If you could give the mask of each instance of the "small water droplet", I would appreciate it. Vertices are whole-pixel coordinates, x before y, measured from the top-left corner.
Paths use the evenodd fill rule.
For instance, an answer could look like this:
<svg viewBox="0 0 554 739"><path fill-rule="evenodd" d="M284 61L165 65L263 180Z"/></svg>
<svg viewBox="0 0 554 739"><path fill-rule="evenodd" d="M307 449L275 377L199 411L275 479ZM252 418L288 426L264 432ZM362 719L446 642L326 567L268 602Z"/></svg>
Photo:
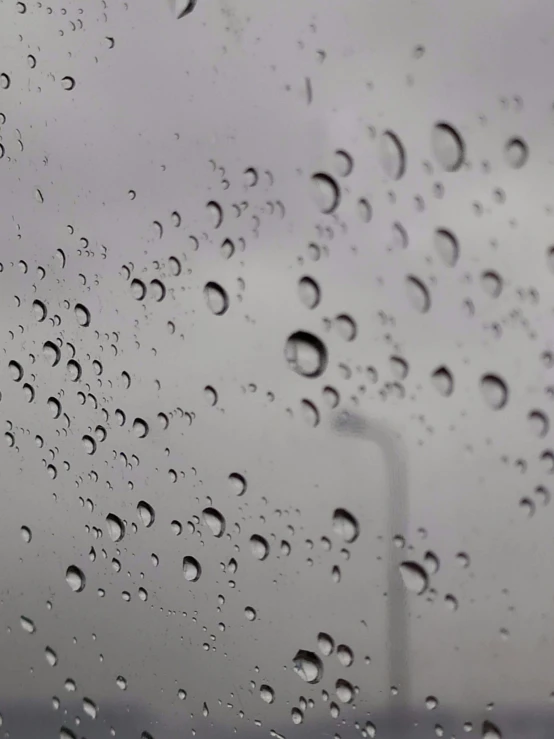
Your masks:
<svg viewBox="0 0 554 739"><path fill-rule="evenodd" d="M40 322L44 321L47 315L47 309L45 304L42 301L36 300L33 303L33 310L36 320Z"/></svg>
<svg viewBox="0 0 554 739"><path fill-rule="evenodd" d="M316 281L309 277L305 276L300 279L298 285L299 296L301 301L307 308L311 309L316 308L320 301L320 290Z"/></svg>
<svg viewBox="0 0 554 739"><path fill-rule="evenodd" d="M98 711L97 705L90 699L84 696L83 701L83 709L86 715L93 719L97 719L96 718Z"/></svg>
<svg viewBox="0 0 554 739"><path fill-rule="evenodd" d="M454 387L454 382L453 377L449 370L445 366L441 366L434 371L431 376L431 380L433 385L440 395L447 397L452 394Z"/></svg>
<svg viewBox="0 0 554 739"><path fill-rule="evenodd" d="M212 225L215 229L219 228L223 221L223 211L221 207L218 202L211 201L207 203L208 216Z"/></svg>
<svg viewBox="0 0 554 739"><path fill-rule="evenodd" d="M337 656L339 661L343 667L347 667L351 666L354 660L354 656L352 650L346 645L342 644L337 647Z"/></svg>
<svg viewBox="0 0 554 739"><path fill-rule="evenodd" d="M85 450L87 454L92 455L96 452L97 446L95 439L88 435L84 435L82 439L83 445Z"/></svg>
<svg viewBox="0 0 554 739"><path fill-rule="evenodd" d="M24 542L26 543L30 543L32 539L32 533L30 528L26 526L22 526L20 530L21 535Z"/></svg>
<svg viewBox="0 0 554 739"><path fill-rule="evenodd" d="M420 565L415 562L406 561L401 563L399 567L401 576L405 586L409 591L417 594L421 594L428 588L428 576L424 569Z"/></svg>
<svg viewBox="0 0 554 739"><path fill-rule="evenodd" d="M53 367L56 366L59 362L61 358L61 351L59 347L51 341L46 341L43 346L43 355L52 368Z"/></svg>
<svg viewBox="0 0 554 739"><path fill-rule="evenodd" d="M382 134L380 144L380 159L381 165L386 175L394 180L400 179L404 174L406 167L406 157L404 148L400 140L396 134L389 130Z"/></svg>
<svg viewBox="0 0 554 739"><path fill-rule="evenodd" d="M248 606L247 608L246 606L244 613L245 613L245 617L250 621L254 621L255 620L257 615L256 612L254 608Z"/></svg>
<svg viewBox="0 0 554 739"><path fill-rule="evenodd" d="M36 631L36 627L33 621L25 616L20 616L20 624L23 630L33 635Z"/></svg>
<svg viewBox="0 0 554 739"><path fill-rule="evenodd" d="M57 665L58 659L56 652L51 648L47 646L45 649L45 657L48 664L53 667Z"/></svg>
<svg viewBox="0 0 554 739"><path fill-rule="evenodd" d="M502 739L502 734L499 728L493 723L487 720L482 723L482 739Z"/></svg>
<svg viewBox="0 0 554 739"><path fill-rule="evenodd" d="M76 83L74 78L70 76L66 76L62 78L61 82L63 89L69 91L74 89Z"/></svg>
<svg viewBox="0 0 554 739"><path fill-rule="evenodd" d="M149 431L148 424L144 420L140 418L136 418L133 423L133 430L137 438L142 438L146 437Z"/></svg>
<svg viewBox="0 0 554 739"><path fill-rule="evenodd" d="M518 137L513 137L506 143L504 152L506 160L509 166L513 168L518 169L524 166L528 159L529 153L528 147L525 141Z"/></svg>
<svg viewBox="0 0 554 739"><path fill-rule="evenodd" d="M11 376L14 381L18 382L22 379L24 372L22 367L17 361L13 360L9 362L8 366Z"/></svg>
<svg viewBox="0 0 554 739"><path fill-rule="evenodd" d="M3 73L1 74L0 75L0 88L4 89L8 89L10 87L11 81L10 77L7 74Z"/></svg>
<svg viewBox="0 0 554 739"><path fill-rule="evenodd" d="M341 702L347 704L352 702L354 695L354 691L352 685L347 681L343 679L336 680L335 691L337 696Z"/></svg>
<svg viewBox="0 0 554 739"><path fill-rule="evenodd" d="M269 704L273 703L275 698L274 690L270 686L266 685L260 685L260 696L263 701Z"/></svg>
<svg viewBox="0 0 554 739"><path fill-rule="evenodd" d="M481 285L483 289L490 297L496 298L502 293L503 281L499 274L493 271L486 271L481 274L480 279Z"/></svg>
<svg viewBox="0 0 554 739"><path fill-rule="evenodd" d="M146 294L146 287L144 283L140 280L136 278L132 280L130 287L131 287L131 293L133 297L137 300L143 300Z"/></svg>
<svg viewBox="0 0 554 739"><path fill-rule="evenodd" d="M437 229L434 234L434 246L439 256L446 266L453 267L457 263L459 256L459 246L458 241L454 234L450 231L445 229Z"/></svg>
<svg viewBox="0 0 554 739"><path fill-rule="evenodd" d="M480 381L480 386L481 392L485 401L489 407L495 410L503 408L506 404L508 400L508 388L505 382L498 375L488 374L482 377Z"/></svg>

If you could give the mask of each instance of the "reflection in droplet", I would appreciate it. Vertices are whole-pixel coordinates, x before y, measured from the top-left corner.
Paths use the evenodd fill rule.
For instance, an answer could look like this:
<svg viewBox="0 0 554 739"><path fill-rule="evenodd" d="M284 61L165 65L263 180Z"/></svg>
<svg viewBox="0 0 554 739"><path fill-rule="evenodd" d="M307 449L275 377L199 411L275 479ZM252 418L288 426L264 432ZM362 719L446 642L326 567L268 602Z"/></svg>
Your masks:
<svg viewBox="0 0 554 739"><path fill-rule="evenodd" d="M344 540L345 542L350 543L354 542L359 536L359 525L355 517L345 509L341 508L338 508L334 510L332 522L334 532Z"/></svg>
<svg viewBox="0 0 554 739"><path fill-rule="evenodd" d="M137 505L137 511L140 519L145 527L149 528L154 523L155 517L155 513L153 507L145 501L140 501Z"/></svg>
<svg viewBox="0 0 554 739"><path fill-rule="evenodd" d="M304 681L313 684L318 683L321 679L323 675L323 665L319 657L313 652L303 650L299 650L296 654L293 661L293 668L295 673Z"/></svg>
<svg viewBox="0 0 554 739"><path fill-rule="evenodd" d="M404 147L396 134L389 130L382 134L380 144L380 157L381 165L386 175L392 179L397 180L403 176L406 166L406 159Z"/></svg>
<svg viewBox="0 0 554 739"><path fill-rule="evenodd" d="M123 521L119 517L114 514L108 514L106 518L106 522L109 536L113 542L118 542L123 538L125 531L125 527Z"/></svg>
<svg viewBox="0 0 554 739"><path fill-rule="evenodd" d="M406 283L408 298L412 307L420 313L424 313L429 310L431 303L430 295L428 289L419 279L411 275L406 278Z"/></svg>
<svg viewBox="0 0 554 739"><path fill-rule="evenodd" d="M417 594L421 594L428 588L428 576L424 569L416 562L406 561L400 564L399 568L402 579L405 586L409 591Z"/></svg>
<svg viewBox="0 0 554 739"><path fill-rule="evenodd" d="M204 288L204 294L206 302L209 308L214 315L223 315L229 309L229 299L225 290L218 284L214 282L207 282Z"/></svg>
<svg viewBox="0 0 554 739"><path fill-rule="evenodd" d="M312 192L312 196L317 207L320 212L325 214L329 214L336 210L340 202L340 191L338 186L334 179L328 175L323 173L316 173L311 178Z"/></svg>
<svg viewBox="0 0 554 739"><path fill-rule="evenodd" d="M268 543L264 537L257 535L253 535L250 539L250 548L253 555L256 559L261 560L266 559L269 553L269 547Z"/></svg>
<svg viewBox="0 0 554 739"><path fill-rule="evenodd" d="M290 367L299 374L306 377L316 377L322 374L326 368L328 359L326 346L319 338L312 334L303 331L299 331L290 335L285 346L285 357Z"/></svg>
<svg viewBox="0 0 554 739"><path fill-rule="evenodd" d="M225 520L222 514L216 509L211 507L203 509L203 520L215 537L221 537L225 530Z"/></svg>
<svg viewBox="0 0 554 739"><path fill-rule="evenodd" d="M441 167L447 171L452 172L458 170L462 165L464 158L465 149L463 141L459 133L450 125L446 123L440 123L435 125L432 134L432 147L434 155Z"/></svg>
<svg viewBox="0 0 554 739"><path fill-rule="evenodd" d="M506 405L508 398L508 388L504 380L497 375L492 374L488 374L481 377L480 384L481 392L485 401L489 407L495 410L501 409Z"/></svg>
<svg viewBox="0 0 554 739"><path fill-rule="evenodd" d="M199 563L197 559L191 556L186 556L183 560L183 572L185 580L190 582L194 582L198 580L201 574L201 568Z"/></svg>

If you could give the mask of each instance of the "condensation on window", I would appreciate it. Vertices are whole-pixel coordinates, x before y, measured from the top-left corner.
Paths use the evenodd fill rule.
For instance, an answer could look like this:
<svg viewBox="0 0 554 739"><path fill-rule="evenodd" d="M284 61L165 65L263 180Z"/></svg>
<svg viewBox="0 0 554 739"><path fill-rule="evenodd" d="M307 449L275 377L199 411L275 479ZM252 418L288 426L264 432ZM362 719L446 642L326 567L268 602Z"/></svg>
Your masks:
<svg viewBox="0 0 554 739"><path fill-rule="evenodd" d="M62 739L216 737L440 738L546 736L554 722L552 543L554 309L554 115L552 14L544 0L308 0L265 3L260 0L0 0L0 417L1 421L0 524L0 735L6 739L42 736Z"/></svg>

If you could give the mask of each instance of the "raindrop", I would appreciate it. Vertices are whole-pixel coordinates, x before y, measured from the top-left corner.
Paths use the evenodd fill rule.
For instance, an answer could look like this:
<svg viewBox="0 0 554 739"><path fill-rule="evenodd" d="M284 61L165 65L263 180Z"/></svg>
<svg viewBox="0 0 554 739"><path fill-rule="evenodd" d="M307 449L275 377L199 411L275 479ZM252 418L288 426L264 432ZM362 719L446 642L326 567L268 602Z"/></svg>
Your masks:
<svg viewBox="0 0 554 739"><path fill-rule="evenodd" d="M430 551L427 551L424 556L424 564L426 572L430 575L435 574L438 572L440 566L440 562L436 554Z"/></svg>
<svg viewBox="0 0 554 739"><path fill-rule="evenodd" d="M11 82L10 78L7 74L3 73L1 74L0 75L0 88L4 89L8 89L10 86Z"/></svg>
<svg viewBox="0 0 554 739"><path fill-rule="evenodd" d="M142 419L136 418L133 423L133 430L135 434L138 438L143 438L147 436L149 429L148 424Z"/></svg>
<svg viewBox="0 0 554 739"><path fill-rule="evenodd" d="M316 173L311 177L312 189L312 196L317 207L320 212L325 214L329 214L335 211L340 202L340 191L338 186L334 179L328 175L323 173Z"/></svg>
<svg viewBox="0 0 554 739"><path fill-rule="evenodd" d="M332 523L334 532L344 540L345 542L350 543L354 542L359 536L359 524L355 517L345 509L339 508L334 510Z"/></svg>
<svg viewBox="0 0 554 739"><path fill-rule="evenodd" d="M428 696L425 701L425 705L428 710L433 710L437 708L438 704L438 700L433 696Z"/></svg>
<svg viewBox="0 0 554 739"><path fill-rule="evenodd" d="M335 317L335 324L338 334L346 341L351 341L356 337L357 331L356 324L352 318L345 314Z"/></svg>
<svg viewBox="0 0 554 739"><path fill-rule="evenodd" d="M206 386L204 389L204 396L208 404L212 407L216 405L218 399L218 395L215 389L211 386Z"/></svg>
<svg viewBox="0 0 554 739"><path fill-rule="evenodd" d="M291 714L292 722L296 725L298 725L302 723L304 719L304 715L302 711L299 708L295 707L291 710ZM337 736L339 735L334 735Z"/></svg>
<svg viewBox="0 0 554 739"><path fill-rule="evenodd" d="M79 303L75 305L74 311L76 319L79 325L85 327L90 324L91 318L89 310L82 304Z"/></svg>
<svg viewBox="0 0 554 739"><path fill-rule="evenodd" d="M354 691L351 684L347 681L343 679L339 679L336 683L335 690L337 696L341 702L347 704L352 702L354 695Z"/></svg>
<svg viewBox="0 0 554 739"><path fill-rule="evenodd" d="M346 177L350 175L353 169L354 163L352 158L350 154L343 150L337 150L334 155L335 161L335 170L339 176Z"/></svg>
<svg viewBox="0 0 554 739"><path fill-rule="evenodd" d="M30 528L26 526L22 526L20 530L21 535L24 542L26 543L30 543L32 539L32 533Z"/></svg>
<svg viewBox="0 0 554 739"><path fill-rule="evenodd" d="M253 535L250 539L250 546L252 554L257 559L261 561L266 559L269 553L269 547L268 543L265 538L258 535Z"/></svg>
<svg viewBox="0 0 554 739"><path fill-rule="evenodd" d="M392 179L397 180L403 176L406 166L406 159L404 147L396 134L391 131L387 131L382 134L380 145L380 159L381 165L386 175Z"/></svg>
<svg viewBox="0 0 554 739"><path fill-rule="evenodd" d="M223 220L223 211L221 207L218 203L214 201L209 201L207 205L208 214L212 225L215 229L219 228Z"/></svg>
<svg viewBox="0 0 554 739"><path fill-rule="evenodd" d="M262 700L266 703L270 704L274 702L275 697L274 690L270 686L266 685L262 685L260 688L260 696Z"/></svg>
<svg viewBox="0 0 554 739"><path fill-rule="evenodd" d="M502 739L502 734L498 727L493 723L487 720L482 723L482 739Z"/></svg>
<svg viewBox="0 0 554 739"><path fill-rule="evenodd" d="M143 300L146 294L146 286L141 280L134 278L131 283L131 293L133 297L137 300Z"/></svg>
<svg viewBox="0 0 554 739"><path fill-rule="evenodd" d="M524 166L528 159L529 153L528 147L526 143L523 139L516 137L509 139L505 146L505 157L509 166L513 168L518 169Z"/></svg>
<svg viewBox="0 0 554 739"><path fill-rule="evenodd" d="M481 285L485 292L491 297L495 298L499 296L502 290L503 284L502 279L495 271L486 271L481 274L480 279Z"/></svg>
<svg viewBox="0 0 554 739"><path fill-rule="evenodd" d="M327 349L325 345L319 338L312 334L303 331L299 331L290 335L285 346L285 357L290 367L300 375L307 377L317 377L325 371L328 360Z"/></svg>
<svg viewBox="0 0 554 739"><path fill-rule="evenodd" d="M354 660L354 656L352 650L346 645L342 644L337 647L337 656L339 661L343 667L347 667L351 666Z"/></svg>
<svg viewBox="0 0 554 739"><path fill-rule="evenodd" d="M453 377L449 370L445 367L441 366L434 371L431 376L431 380L433 385L439 394L445 397L447 397L451 395L453 391L454 385Z"/></svg>
<svg viewBox="0 0 554 739"><path fill-rule="evenodd" d="M235 247L233 243L230 239L225 239L221 245L220 249L222 256L226 259L230 259L233 255L235 251Z"/></svg>
<svg viewBox="0 0 554 739"><path fill-rule="evenodd" d="M399 567L403 582L405 586L409 591L417 594L421 594L427 589L428 583L428 576L424 569L418 564L414 562L407 561L401 563Z"/></svg>
<svg viewBox="0 0 554 739"><path fill-rule="evenodd" d="M31 634L35 633L36 629L34 622L30 619L29 619L24 616L20 616L20 624L23 630Z"/></svg>
<svg viewBox="0 0 554 739"><path fill-rule="evenodd" d="M47 309L45 305L42 301L36 300L33 303L33 310L36 320L40 322L44 321L47 315Z"/></svg>
<svg viewBox="0 0 554 739"><path fill-rule="evenodd" d="M153 507L145 501L140 501L137 505L137 511L140 519L145 527L149 528L154 523L155 517L155 513Z"/></svg>
<svg viewBox="0 0 554 739"><path fill-rule="evenodd" d="M46 360L50 365L52 367L56 366L59 362L61 358L61 352L59 347L52 342L48 341L43 344L43 354Z"/></svg>
<svg viewBox="0 0 554 739"><path fill-rule="evenodd" d="M166 294L166 289L164 285L161 281L157 280L152 280L150 284L151 291L154 298L157 302L161 302L164 298Z"/></svg>
<svg viewBox="0 0 554 739"><path fill-rule="evenodd" d="M127 688L127 680L122 676L118 676L116 680L116 685L122 690L126 690Z"/></svg>
<svg viewBox="0 0 554 739"><path fill-rule="evenodd" d="M198 0L174 0L174 11L176 19L180 19L184 17L192 12L196 6Z"/></svg>
<svg viewBox="0 0 554 739"><path fill-rule="evenodd" d="M186 556L183 560L183 572L185 579L190 582L194 582L198 580L201 574L201 568L199 562L194 557L190 556Z"/></svg>
<svg viewBox="0 0 554 739"><path fill-rule="evenodd" d="M306 399L303 399L300 404L302 416L307 425L313 428L319 425L320 419L319 411L318 410L314 403Z"/></svg>
<svg viewBox="0 0 554 739"><path fill-rule="evenodd" d="M437 229L434 234L434 246L439 256L446 266L454 267L459 257L459 245L457 239L452 232L445 229Z"/></svg>
<svg viewBox="0 0 554 739"><path fill-rule="evenodd" d="M300 300L307 308L311 309L316 308L320 301L320 290L316 281L309 277L305 276L300 279L298 283L298 289Z"/></svg>
<svg viewBox="0 0 554 739"><path fill-rule="evenodd" d="M484 399L488 406L495 410L501 409L506 405L508 398L508 388L503 379L496 375L488 374L482 377L480 381L480 388Z"/></svg>
<svg viewBox="0 0 554 739"><path fill-rule="evenodd" d="M92 437L88 435L84 435L82 439L83 445L85 450L87 454L91 455L95 453L97 448L96 441Z"/></svg>
<svg viewBox="0 0 554 739"><path fill-rule="evenodd" d="M458 170L461 166L464 160L465 148L464 143L459 133L451 126L445 123L440 123L435 125L432 134L432 149L435 157L443 169L450 172Z"/></svg>
<svg viewBox="0 0 554 739"><path fill-rule="evenodd" d="M529 411L528 418L529 424L532 434L540 438L545 437L549 430L549 421L547 416L541 411L537 410Z"/></svg>
<svg viewBox="0 0 554 739"><path fill-rule="evenodd" d="M61 414L62 409L59 401L55 397L50 397L47 401L48 408L50 409L51 414L54 419L58 418Z"/></svg>
<svg viewBox="0 0 554 739"><path fill-rule="evenodd" d="M293 662L293 668L295 673L304 681L313 684L318 683L321 679L323 675L323 665L319 657L313 652L303 650L299 650L295 656Z"/></svg>
<svg viewBox="0 0 554 739"><path fill-rule="evenodd" d="M17 361L13 360L9 362L8 366L11 376L14 381L19 382L22 378L24 373L21 365Z"/></svg>
<svg viewBox="0 0 554 739"><path fill-rule="evenodd" d="M245 617L250 621L254 621L256 618L256 614L257 616L255 609L251 607L246 607L244 613L245 613Z"/></svg>
<svg viewBox="0 0 554 739"><path fill-rule="evenodd" d="M431 303L429 291L425 285L417 278L411 275L406 278L406 283L408 298L413 308L419 312L424 313L428 311Z"/></svg>
<svg viewBox="0 0 554 739"><path fill-rule="evenodd" d="M45 657L48 664L53 667L58 663L58 659L57 655L55 651L49 647L45 647Z"/></svg>
<svg viewBox="0 0 554 739"><path fill-rule="evenodd" d="M390 366L393 377L397 380L402 381L407 377L409 370L409 366L407 362L404 358L397 356L391 356L389 359Z"/></svg>
<svg viewBox="0 0 554 739"><path fill-rule="evenodd" d="M80 379L82 372L81 366L77 361L73 360L69 360L67 364L67 369L69 377L71 381L76 382Z"/></svg>
<svg viewBox="0 0 554 739"><path fill-rule="evenodd" d="M232 489L234 493L238 496L242 495L246 492L247 485L246 481L244 477L238 473L231 473L228 478Z"/></svg>
<svg viewBox="0 0 554 739"><path fill-rule="evenodd" d="M71 589L75 592L80 592L84 589L86 582L85 577L83 573L78 567L74 566L67 567L65 578Z"/></svg>
<svg viewBox="0 0 554 739"><path fill-rule="evenodd" d="M61 83L64 90L73 90L76 84L74 78L73 78L69 76L66 76L62 78Z"/></svg>
<svg viewBox="0 0 554 739"><path fill-rule="evenodd" d="M334 641L331 636L324 632L320 632L318 635L317 640L318 647L321 653L325 656L329 656L333 652L334 648Z"/></svg>
<svg viewBox="0 0 554 739"><path fill-rule="evenodd" d="M123 538L125 531L125 527L123 521L119 517L114 514L109 514L106 518L106 522L109 536L113 542L118 542Z"/></svg>
<svg viewBox="0 0 554 739"><path fill-rule="evenodd" d="M83 709L86 715L93 719L95 719L98 713L98 709L95 703L90 699L85 697L83 700Z"/></svg>
<svg viewBox="0 0 554 739"><path fill-rule="evenodd" d="M208 282L204 288L204 294L206 302L209 308L214 315L223 315L229 309L229 300L226 291L218 284L214 282Z"/></svg>
<svg viewBox="0 0 554 739"><path fill-rule="evenodd" d="M215 537L221 537L225 531L225 520L222 514L217 509L209 507L203 510L203 520Z"/></svg>

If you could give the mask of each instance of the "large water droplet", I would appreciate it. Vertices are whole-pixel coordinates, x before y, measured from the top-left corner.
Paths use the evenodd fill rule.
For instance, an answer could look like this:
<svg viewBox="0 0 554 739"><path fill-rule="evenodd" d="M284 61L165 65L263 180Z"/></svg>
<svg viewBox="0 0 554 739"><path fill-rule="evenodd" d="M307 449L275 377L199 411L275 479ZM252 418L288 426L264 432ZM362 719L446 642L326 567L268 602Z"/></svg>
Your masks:
<svg viewBox="0 0 554 739"><path fill-rule="evenodd" d="M334 510L332 523L334 532L348 543L352 543L358 538L359 532L359 525L355 517L345 509L339 508Z"/></svg>
<svg viewBox="0 0 554 739"><path fill-rule="evenodd" d="M85 327L90 324L91 318L89 310L82 304L79 303L75 305L74 311L76 319L79 325Z"/></svg>
<svg viewBox="0 0 554 739"><path fill-rule="evenodd" d="M304 681L313 684L318 683L321 679L323 675L323 665L319 657L313 652L303 650L299 650L293 660L293 668L295 673Z"/></svg>
<svg viewBox="0 0 554 739"><path fill-rule="evenodd" d="M430 295L428 289L417 277L409 275L406 279L406 283L408 298L412 307L420 313L424 313L429 310L431 303Z"/></svg>
<svg viewBox="0 0 554 739"><path fill-rule="evenodd" d="M247 484L245 478L241 475L237 473L231 473L228 478L232 489L234 493L238 496L242 495L246 492Z"/></svg>
<svg viewBox="0 0 554 739"><path fill-rule="evenodd" d="M148 424L144 420L140 418L136 418L133 423L133 430L135 434L138 438L143 438L147 436L149 429Z"/></svg>
<svg viewBox="0 0 554 739"><path fill-rule="evenodd" d="M222 536L225 530L225 520L222 514L215 508L210 507L203 510L203 518L204 522L208 527L214 536L218 538Z"/></svg>
<svg viewBox="0 0 554 739"><path fill-rule="evenodd" d="M459 256L459 245L457 240L453 233L445 229L436 229L434 236L434 246L439 256L445 264L450 267L454 266L458 260Z"/></svg>
<svg viewBox="0 0 554 739"><path fill-rule="evenodd" d="M312 334L302 331L298 331L288 337L285 347L285 357L290 367L299 374L306 377L316 377L320 375L325 371L328 360L327 349L325 345L319 338Z"/></svg>
<svg viewBox="0 0 554 739"><path fill-rule="evenodd" d="M85 577L83 573L78 567L74 566L69 566L66 571L66 581L74 592L80 592L84 589L86 582Z"/></svg>
<svg viewBox="0 0 554 739"><path fill-rule="evenodd" d="M497 375L491 374L487 374L482 377L480 383L481 392L485 401L490 408L497 410L503 408L506 404L508 400L508 388L504 380Z"/></svg>
<svg viewBox="0 0 554 739"><path fill-rule="evenodd" d="M298 285L298 289L301 302L310 309L316 308L320 301L320 290L316 281L309 277L305 276L300 279Z"/></svg>
<svg viewBox="0 0 554 739"><path fill-rule="evenodd" d="M204 288L204 294L206 302L209 308L214 315L223 315L229 309L229 300L226 291L218 284L214 282L208 282Z"/></svg>
<svg viewBox="0 0 554 739"><path fill-rule="evenodd" d="M8 366L11 376L14 381L18 382L22 379L24 372L22 366L17 361L13 360L9 362Z"/></svg>
<svg viewBox="0 0 554 739"><path fill-rule="evenodd" d="M250 545L251 551L254 557L259 560L263 560L266 559L269 553L269 547L268 543L264 537L257 535L253 535L250 539Z"/></svg>
<svg viewBox="0 0 554 739"><path fill-rule="evenodd" d="M106 522L109 536L113 542L118 542L123 538L125 531L125 527L123 521L119 517L111 513L106 516Z"/></svg>
<svg viewBox="0 0 554 739"><path fill-rule="evenodd" d="M347 667L351 666L354 660L354 656L352 650L346 645L342 644L337 647L337 656L339 661L343 667Z"/></svg>
<svg viewBox="0 0 554 739"><path fill-rule="evenodd" d="M403 582L405 586L409 591L417 594L421 594L427 589L428 583L428 576L424 569L416 562L406 561L401 563L399 567Z"/></svg>
<svg viewBox="0 0 554 739"><path fill-rule="evenodd" d="M52 368L59 363L61 356L61 352L59 347L51 341L46 341L43 346L43 355Z"/></svg>
<svg viewBox="0 0 554 739"><path fill-rule="evenodd" d="M443 169L450 172L458 170L461 166L463 162L465 149L463 141L459 133L450 125L446 123L440 123L435 125L432 134L432 149L436 159Z"/></svg>
<svg viewBox="0 0 554 739"><path fill-rule="evenodd" d="M152 506L145 501L140 501L137 505L137 510L139 517L144 525L148 528L154 523L155 517L155 512Z"/></svg>
<svg viewBox="0 0 554 739"><path fill-rule="evenodd" d="M340 202L340 191L338 186L334 179L328 175L323 173L316 173L311 177L312 191L312 196L317 207L323 214L329 214L336 210Z"/></svg>
<svg viewBox="0 0 554 739"><path fill-rule="evenodd" d="M73 90L76 84L74 78L69 76L66 76L62 78L61 83L64 90Z"/></svg>
<svg viewBox="0 0 554 739"><path fill-rule="evenodd" d="M352 685L347 681L343 679L336 680L335 691L337 696L341 702L347 704L352 702L354 695L354 691Z"/></svg>
<svg viewBox="0 0 554 739"><path fill-rule="evenodd" d="M186 556L183 560L183 572L185 579L190 582L194 582L198 580L201 574L201 567L197 559L191 556Z"/></svg>
<svg viewBox="0 0 554 739"><path fill-rule="evenodd" d="M275 694L273 689L267 685L260 685L260 696L263 701L269 704L273 703L275 698Z"/></svg>
<svg viewBox="0 0 554 739"><path fill-rule="evenodd" d="M406 159L404 147L396 134L391 131L385 131L381 137L380 146L380 157L381 165L386 175L394 180L398 180L403 176L406 166Z"/></svg>
<svg viewBox="0 0 554 739"><path fill-rule="evenodd" d="M320 632L318 635L317 640L318 647L321 653L325 656L329 656L333 652L334 648L334 641L330 635L324 632Z"/></svg>

